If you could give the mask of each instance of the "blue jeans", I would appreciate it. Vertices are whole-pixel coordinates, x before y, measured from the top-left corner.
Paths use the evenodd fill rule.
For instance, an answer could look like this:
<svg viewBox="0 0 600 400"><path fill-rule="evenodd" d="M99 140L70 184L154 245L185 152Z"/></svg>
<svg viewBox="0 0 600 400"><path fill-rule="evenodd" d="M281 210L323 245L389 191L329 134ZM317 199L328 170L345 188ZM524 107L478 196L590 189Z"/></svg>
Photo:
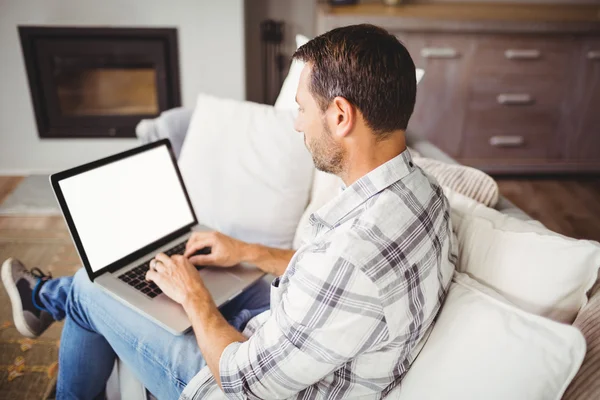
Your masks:
<svg viewBox="0 0 600 400"><path fill-rule="evenodd" d="M85 271L81 269L72 277L66 277L49 280L39 288L40 307L46 310L58 321L66 317L60 344L57 399L92 399L102 395L114 365L116 355L126 363L150 392L160 399L177 399L188 382L206 365L192 332L179 336L173 335L111 297L90 281ZM250 318L268 309L270 301L270 286L265 280L261 280L221 309L222 314L237 329L241 330Z"/></svg>

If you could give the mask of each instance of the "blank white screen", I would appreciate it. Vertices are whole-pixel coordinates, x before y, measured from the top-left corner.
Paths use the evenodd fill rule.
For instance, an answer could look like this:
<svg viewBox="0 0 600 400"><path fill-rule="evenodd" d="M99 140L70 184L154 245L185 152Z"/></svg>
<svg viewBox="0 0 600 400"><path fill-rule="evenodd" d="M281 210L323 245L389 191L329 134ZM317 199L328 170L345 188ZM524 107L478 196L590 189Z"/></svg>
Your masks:
<svg viewBox="0 0 600 400"><path fill-rule="evenodd" d="M59 184L92 269L96 271L193 222L193 216L166 146L161 146L60 181Z"/></svg>

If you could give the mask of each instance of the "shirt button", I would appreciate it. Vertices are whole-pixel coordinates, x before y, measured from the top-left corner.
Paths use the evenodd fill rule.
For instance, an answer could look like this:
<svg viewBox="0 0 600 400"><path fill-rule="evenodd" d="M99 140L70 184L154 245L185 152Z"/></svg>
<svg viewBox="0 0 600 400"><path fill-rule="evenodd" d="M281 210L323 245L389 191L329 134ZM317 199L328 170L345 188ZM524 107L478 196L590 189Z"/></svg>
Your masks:
<svg viewBox="0 0 600 400"><path fill-rule="evenodd" d="M409 161L409 165L412 169L413 167L414 166L412 161Z"/></svg>

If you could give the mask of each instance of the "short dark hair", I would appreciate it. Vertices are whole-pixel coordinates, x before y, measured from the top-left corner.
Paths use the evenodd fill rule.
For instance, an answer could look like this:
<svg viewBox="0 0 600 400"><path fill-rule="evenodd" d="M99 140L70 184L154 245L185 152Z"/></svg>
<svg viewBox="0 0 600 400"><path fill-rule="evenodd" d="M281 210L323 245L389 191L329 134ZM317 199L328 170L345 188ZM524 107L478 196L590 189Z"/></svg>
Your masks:
<svg viewBox="0 0 600 400"><path fill-rule="evenodd" d="M383 29L369 24L361 24L334 29L315 38L299 48L291 57L311 64L312 68L309 86L309 90L324 112L336 96L343 97L360 110L368 126L377 134L383 135L398 129L405 130L414 108L416 97L416 88L415 65L408 51L396 37Z"/></svg>

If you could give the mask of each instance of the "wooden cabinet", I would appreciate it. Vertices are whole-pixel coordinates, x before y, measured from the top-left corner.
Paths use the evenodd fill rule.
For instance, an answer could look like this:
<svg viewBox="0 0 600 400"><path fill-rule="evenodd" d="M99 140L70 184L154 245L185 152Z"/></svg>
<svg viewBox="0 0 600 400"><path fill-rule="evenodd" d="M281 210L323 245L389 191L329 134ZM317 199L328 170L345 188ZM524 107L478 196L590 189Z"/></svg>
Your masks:
<svg viewBox="0 0 600 400"><path fill-rule="evenodd" d="M537 172L540 168L555 169L565 160L564 137L569 128L571 114L568 110L569 94L572 86L574 59L577 55L578 41L560 36L550 37L535 35L509 35L485 34L478 36L471 69L472 73L469 83L469 99L464 105L467 110L459 159L468 164L492 172Z"/></svg>
<svg viewBox="0 0 600 400"><path fill-rule="evenodd" d="M600 6L538 6L490 5L418 5L392 8L373 5L348 7L346 11L324 7L319 11L318 25L321 31L355 23L372 23L383 27L394 34L405 44L417 66L425 69L425 76L418 87L415 111L409 124L409 129L423 136L463 163L494 173L583 172L600 172L600 21L595 16L600 10Z"/></svg>
<svg viewBox="0 0 600 400"><path fill-rule="evenodd" d="M567 157L577 162L594 164L600 160L600 37L596 38L586 38L583 42L578 58L580 65L577 70L578 80L575 89L574 103L576 106L572 113L576 117L574 123L574 131L572 137L567 143Z"/></svg>
<svg viewBox="0 0 600 400"><path fill-rule="evenodd" d="M466 109L456 106L467 102L468 96L469 69L474 47L474 39L464 35L420 34L412 33L405 38L406 42L417 67L426 70L427 79L423 80L418 88L415 109L410 121L411 129L418 132L429 132L428 139L454 157L458 157L460 153L460 143L464 125ZM457 133L457 135L447 135L448 131ZM428 112L437 109L436 113Z"/></svg>

